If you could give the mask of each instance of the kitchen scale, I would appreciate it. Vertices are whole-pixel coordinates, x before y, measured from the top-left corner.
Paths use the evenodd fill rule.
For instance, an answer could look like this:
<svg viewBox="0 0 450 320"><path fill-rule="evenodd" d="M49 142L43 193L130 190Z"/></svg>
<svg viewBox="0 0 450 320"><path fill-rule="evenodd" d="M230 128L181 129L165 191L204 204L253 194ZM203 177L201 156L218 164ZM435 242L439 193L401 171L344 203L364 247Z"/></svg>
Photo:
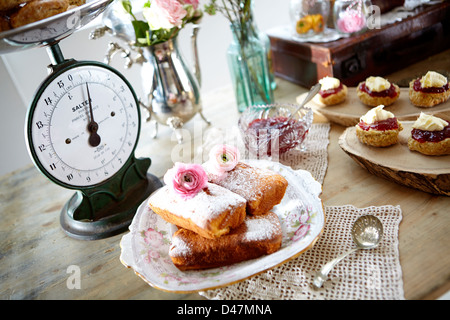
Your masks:
<svg viewBox="0 0 450 320"><path fill-rule="evenodd" d="M25 127L25 134L28 151L36 167L50 180L60 186L77 191L63 207L60 216L60 222L63 229L69 236L79 239L91 240L105 238L125 231L131 222L139 205L155 190L163 184L154 176L147 172L152 161L148 158L136 159L134 152L139 138L141 123L138 99L131 85L119 72L108 65L94 61L79 61L72 59L65 59L58 42L96 18L114 0L88 0L86 4L50 18L19 28L0 33L0 54L40 46L45 46L50 57L49 74L37 90L27 112Z"/></svg>

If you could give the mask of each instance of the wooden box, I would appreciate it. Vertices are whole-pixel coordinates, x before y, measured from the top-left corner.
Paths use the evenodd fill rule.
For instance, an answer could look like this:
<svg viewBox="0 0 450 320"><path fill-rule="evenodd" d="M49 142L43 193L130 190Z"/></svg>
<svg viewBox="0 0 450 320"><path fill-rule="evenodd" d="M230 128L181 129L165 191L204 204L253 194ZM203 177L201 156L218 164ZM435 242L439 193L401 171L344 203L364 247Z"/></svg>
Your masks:
<svg viewBox="0 0 450 320"><path fill-rule="evenodd" d="M381 76L395 72L427 57L450 48L450 1L445 1L439 4L422 7L416 15L378 29L369 30L363 34L324 43L312 43L300 42L283 37L276 36L269 31L268 34L271 44L274 71L277 76L306 87L314 85L318 80L327 75L336 77L349 86L355 86L369 76Z"/></svg>

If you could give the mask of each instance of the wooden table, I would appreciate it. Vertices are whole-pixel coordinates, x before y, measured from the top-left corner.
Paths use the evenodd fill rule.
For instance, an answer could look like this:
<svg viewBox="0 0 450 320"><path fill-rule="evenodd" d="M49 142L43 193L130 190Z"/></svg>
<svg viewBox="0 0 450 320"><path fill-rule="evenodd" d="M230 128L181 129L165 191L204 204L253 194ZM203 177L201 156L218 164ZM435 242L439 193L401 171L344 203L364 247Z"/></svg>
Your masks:
<svg viewBox="0 0 450 320"><path fill-rule="evenodd" d="M51 183L33 167L29 166L0 178L0 210L2 218L0 224L0 299L204 299L197 294L176 294L159 291L149 286L130 270L125 268L119 260L121 234L104 240L88 241L75 240L65 235L59 224L60 209L73 193ZM433 299L450 290L450 197L432 195L401 186L370 174L357 164L339 148L338 139L345 128L332 123L330 132L328 154L328 169L324 180L322 198L324 205L329 206L351 204L358 207L389 205L400 205L403 215L399 233L399 248L406 299ZM148 124L143 127L137 155L150 157L153 163L149 171L160 177L172 166L173 154L180 154L179 150L192 151L201 145L201 136L208 129L198 115L186 127L186 133L196 138L191 141L189 137L181 147L171 137L170 129L161 127L157 140L151 138L152 127ZM204 95L204 113L212 122L213 126L228 128L235 126L239 115L236 110L231 86ZM450 70L450 50L388 77L393 81L404 78L430 68ZM275 92L277 101L295 102L295 98L307 90L278 78L278 87ZM70 289L70 276L74 275L73 270L79 271L81 288ZM316 114L315 121L327 121Z"/></svg>

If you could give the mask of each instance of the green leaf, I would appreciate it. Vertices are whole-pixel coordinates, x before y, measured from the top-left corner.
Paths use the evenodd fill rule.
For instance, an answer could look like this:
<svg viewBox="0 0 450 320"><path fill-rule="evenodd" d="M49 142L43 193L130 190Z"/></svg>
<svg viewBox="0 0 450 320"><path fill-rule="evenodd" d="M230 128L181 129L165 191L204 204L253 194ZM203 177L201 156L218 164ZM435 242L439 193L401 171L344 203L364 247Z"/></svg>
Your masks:
<svg viewBox="0 0 450 320"><path fill-rule="evenodd" d="M214 4L206 5L205 3L204 7L204 11L208 14L211 15L215 15L216 13L216 8Z"/></svg>
<svg viewBox="0 0 450 320"><path fill-rule="evenodd" d="M145 44L147 38L148 36L147 35L150 31L148 23L143 21L134 20L132 23L133 26L135 31L136 39L139 43L144 44ZM142 41L143 38L145 41Z"/></svg>

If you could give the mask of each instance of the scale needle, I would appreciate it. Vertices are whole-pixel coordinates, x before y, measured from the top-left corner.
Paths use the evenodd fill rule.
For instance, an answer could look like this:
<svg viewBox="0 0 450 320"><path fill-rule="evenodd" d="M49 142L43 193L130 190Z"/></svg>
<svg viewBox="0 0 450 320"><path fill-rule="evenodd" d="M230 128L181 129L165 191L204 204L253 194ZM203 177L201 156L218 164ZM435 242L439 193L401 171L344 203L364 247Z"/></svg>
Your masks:
<svg viewBox="0 0 450 320"><path fill-rule="evenodd" d="M98 125L94 120L93 110L89 89L87 81L86 84L88 99L90 114L90 120L87 126L87 128L90 133L89 140L88 139L89 144L93 147L97 147L100 143L101 139L97 132L98 130Z"/></svg>

